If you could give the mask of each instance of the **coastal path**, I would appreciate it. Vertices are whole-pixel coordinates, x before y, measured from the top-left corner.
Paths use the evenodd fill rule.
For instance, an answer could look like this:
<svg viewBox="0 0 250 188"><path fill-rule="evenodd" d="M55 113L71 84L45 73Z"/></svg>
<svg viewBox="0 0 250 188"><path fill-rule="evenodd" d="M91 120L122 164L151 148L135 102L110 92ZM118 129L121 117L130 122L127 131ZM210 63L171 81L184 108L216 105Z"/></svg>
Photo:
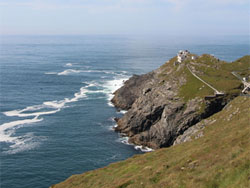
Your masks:
<svg viewBox="0 0 250 188"><path fill-rule="evenodd" d="M245 92L249 87L250 89L250 83L249 83L245 81L237 74L235 73L237 72L231 72L234 76L240 80L244 85L244 90L243 88L242 93L246 93Z"/></svg>
<svg viewBox="0 0 250 188"><path fill-rule="evenodd" d="M219 91L212 86L210 84L203 80L198 76L194 73L192 71L188 65L186 65L186 66L192 75L194 76L209 87L213 90L214 90L215 94L218 95L223 95L224 93Z"/></svg>

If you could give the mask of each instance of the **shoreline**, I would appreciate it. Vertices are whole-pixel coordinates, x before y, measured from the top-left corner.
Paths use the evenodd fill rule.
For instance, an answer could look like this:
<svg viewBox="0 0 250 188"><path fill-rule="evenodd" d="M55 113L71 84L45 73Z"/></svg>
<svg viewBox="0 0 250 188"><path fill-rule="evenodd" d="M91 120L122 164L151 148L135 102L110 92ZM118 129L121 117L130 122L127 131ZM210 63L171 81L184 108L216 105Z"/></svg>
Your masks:
<svg viewBox="0 0 250 188"><path fill-rule="evenodd" d="M117 121L116 121L117 117L112 117L112 121L116 122L117 123L115 125L111 127L111 131L112 130L117 133L118 133L119 137L118 141L126 145L133 146L135 150L140 150L140 151L145 153L154 151L154 149L140 145L135 145L137 144L131 143L129 141L129 136L126 135L126 134L118 132L117 130L116 132L116 127L118 126ZM127 110L120 109L120 111L112 101L111 98L108 102L108 105L115 108L117 113L123 114L122 118L127 112L129 111ZM119 89L123 86L125 81L129 80L131 77L126 80L124 80L122 85L117 89ZM114 96L114 94L111 95Z"/></svg>

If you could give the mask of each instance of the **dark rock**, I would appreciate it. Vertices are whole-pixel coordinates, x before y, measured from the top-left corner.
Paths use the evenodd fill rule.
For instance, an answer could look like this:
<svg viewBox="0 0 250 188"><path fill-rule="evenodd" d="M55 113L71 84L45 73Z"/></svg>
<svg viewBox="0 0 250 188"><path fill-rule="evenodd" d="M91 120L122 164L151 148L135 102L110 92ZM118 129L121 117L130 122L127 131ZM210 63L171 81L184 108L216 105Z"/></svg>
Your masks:
<svg viewBox="0 0 250 188"><path fill-rule="evenodd" d="M152 71L151 73L139 76L137 75L133 75L130 79L125 82L123 87L114 92L114 96L112 100L110 101L119 109L127 110L130 108L134 102L138 97L140 95L143 93L143 87L144 89L146 84L147 86L154 77L154 73Z"/></svg>
<svg viewBox="0 0 250 188"><path fill-rule="evenodd" d="M226 96L219 96L209 100L199 97L193 98L186 102L179 96L179 89L186 81L185 77L182 73L177 77L174 71L177 68L169 68L164 71L160 68L152 72L140 76L135 75L125 82L123 87L122 87L115 92L112 101L118 109L129 110L122 118L116 119L118 125L115 130L129 136L129 142L138 145L146 146L154 149L171 146L179 136L183 134L186 130L202 120L221 110L227 103L230 99ZM201 110L201 103L205 104L204 110ZM180 142L186 138L181 137L178 142ZM179 72L185 67L182 65ZM164 79L160 76L164 75Z"/></svg>

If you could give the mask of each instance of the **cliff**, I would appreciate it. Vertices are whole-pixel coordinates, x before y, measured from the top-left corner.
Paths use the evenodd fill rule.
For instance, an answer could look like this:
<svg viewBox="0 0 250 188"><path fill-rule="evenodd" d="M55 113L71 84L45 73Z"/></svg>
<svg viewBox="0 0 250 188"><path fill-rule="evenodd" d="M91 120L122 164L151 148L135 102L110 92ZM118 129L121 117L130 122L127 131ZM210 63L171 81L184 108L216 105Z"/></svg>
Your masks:
<svg viewBox="0 0 250 188"><path fill-rule="evenodd" d="M249 78L250 56L245 56L231 63L227 63L207 54L200 56L189 54L187 58L181 63L177 62L176 56L157 69L147 74L141 75L135 75L125 82L123 86L115 92L112 101L118 109L127 111L122 118L118 119L116 130L129 136L129 142L147 147L153 148L158 150L146 154L134 156L126 160L112 164L106 167L78 175L74 175L59 184L51 186L51 188L69 188L90 187L115 188L144 187L148 188L163 187L249 187L250 145L249 107L250 101L249 94L241 94L244 87L243 78Z"/></svg>
<svg viewBox="0 0 250 188"><path fill-rule="evenodd" d="M122 118L116 119L118 125L115 130L129 136L129 142L138 145L146 146L155 149L166 147L173 145L178 136L182 135L188 128L219 111L230 101L235 97L241 94L243 87L242 81L232 74L233 70L239 74L246 75L249 70L250 60L250 56L246 56L232 63L221 61L214 57L206 54L199 56L190 53L187 58L181 63L177 63L177 57L175 57L156 70L140 76L135 75L125 82L124 86L117 90L114 94L112 101L117 108L128 111Z"/></svg>

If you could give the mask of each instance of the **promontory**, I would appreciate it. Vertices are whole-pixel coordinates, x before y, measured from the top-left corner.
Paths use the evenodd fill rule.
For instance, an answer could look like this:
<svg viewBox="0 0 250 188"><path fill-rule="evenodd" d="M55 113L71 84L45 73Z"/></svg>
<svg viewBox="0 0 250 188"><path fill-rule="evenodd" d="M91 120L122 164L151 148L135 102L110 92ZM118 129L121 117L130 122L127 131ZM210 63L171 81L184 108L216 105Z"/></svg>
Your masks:
<svg viewBox="0 0 250 188"><path fill-rule="evenodd" d="M122 118L116 118L117 124L116 131L129 138L130 143L154 149L156 151L134 156L126 160L112 164L106 167L78 175L74 175L60 183L50 187L55 188L78 188L82 187L105 188L143 188L212 187L240 187L247 188L250 184L250 115L249 80L250 54L232 62L226 62L208 54L199 55L193 54L186 50L182 50L178 54L156 70L143 75L134 75L119 89L115 92L112 101L117 109L127 111Z"/></svg>

